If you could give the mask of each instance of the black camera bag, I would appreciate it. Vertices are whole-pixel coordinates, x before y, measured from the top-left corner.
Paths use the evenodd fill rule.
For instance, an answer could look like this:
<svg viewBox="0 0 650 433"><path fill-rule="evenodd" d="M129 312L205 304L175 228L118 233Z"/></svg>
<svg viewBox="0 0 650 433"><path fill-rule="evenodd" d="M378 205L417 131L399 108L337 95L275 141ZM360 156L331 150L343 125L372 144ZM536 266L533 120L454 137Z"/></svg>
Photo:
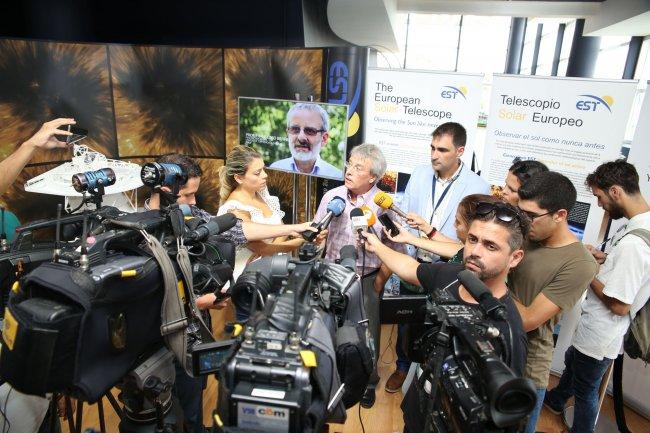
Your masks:
<svg viewBox="0 0 650 433"><path fill-rule="evenodd" d="M4 343L0 357L0 375L20 392L41 395L48 392L65 392L77 398L91 402L96 401L136 365L138 357L164 344L160 331L163 291L161 275L156 261L149 256L112 253L103 264L92 266L88 272L83 272L78 268L57 263L46 263L36 269L23 279L20 290L10 297L7 309L10 316L3 333Z"/></svg>

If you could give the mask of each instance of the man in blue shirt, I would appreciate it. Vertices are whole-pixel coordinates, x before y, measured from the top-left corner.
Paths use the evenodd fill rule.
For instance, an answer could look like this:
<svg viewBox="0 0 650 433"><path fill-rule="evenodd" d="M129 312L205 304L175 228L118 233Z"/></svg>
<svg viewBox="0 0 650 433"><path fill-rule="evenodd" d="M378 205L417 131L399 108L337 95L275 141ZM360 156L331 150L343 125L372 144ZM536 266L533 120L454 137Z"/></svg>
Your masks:
<svg viewBox="0 0 650 433"><path fill-rule="evenodd" d="M430 162L416 167L410 177L400 207L407 212L407 222L413 230L433 240L437 232L451 239L457 239L455 224L455 217L458 205L465 196L473 194L489 194L490 186L461 161L467 139L466 129L460 124L455 122L447 122L438 126L432 133ZM402 349L404 326L399 326L396 347L397 356L396 369L386 381L385 392L392 393L399 391L407 375L410 363ZM409 245L408 253L421 262L436 262L440 257ZM418 290L401 280L400 289L401 294L408 294L410 290Z"/></svg>
<svg viewBox="0 0 650 433"><path fill-rule="evenodd" d="M287 131L290 151L292 156L272 163L269 168L338 179L342 179L343 175L342 170L326 162L320 158L321 148L327 144L329 136L329 118L327 113L320 105L313 103L296 103L287 114Z"/></svg>

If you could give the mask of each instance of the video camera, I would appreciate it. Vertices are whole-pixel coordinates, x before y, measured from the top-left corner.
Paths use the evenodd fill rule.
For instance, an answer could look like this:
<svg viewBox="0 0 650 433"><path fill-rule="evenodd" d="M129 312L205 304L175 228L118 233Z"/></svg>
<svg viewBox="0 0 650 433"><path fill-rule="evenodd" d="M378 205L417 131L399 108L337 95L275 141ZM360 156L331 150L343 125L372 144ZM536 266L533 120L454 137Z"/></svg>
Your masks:
<svg viewBox="0 0 650 433"><path fill-rule="evenodd" d="M484 284L470 271L465 270L458 273L458 278L446 287L427 294L410 297L408 307L403 310L408 317L401 317L400 323L408 323L405 335L404 348L407 356L411 361L420 363L417 378L419 409L427 417L424 432L498 433L510 431L525 419L533 408L536 400L535 389L531 382L514 374L507 364L512 356L511 344L499 329L506 329L511 334L504 305L494 298ZM452 285L459 282L479 301L478 305L465 304L456 299L449 290ZM415 297L420 299L419 305L413 302Z"/></svg>
<svg viewBox="0 0 650 433"><path fill-rule="evenodd" d="M234 247L217 235L235 225L237 219L231 214L206 221L195 217L190 207L173 204L162 209L130 214L103 207L95 211L61 217L54 221L43 222L22 227L13 246L18 249L3 261L14 267L22 260L34 264L28 271L23 270L9 294L2 335L4 346L0 356L0 372L3 378L21 392L37 395L53 392L66 394L84 401L94 402L139 366L157 365L171 358L163 352L170 350L179 364L190 370L191 360L187 355L189 345L214 340L194 303L194 288L199 294L219 291L231 277L234 264ZM40 249L30 250L29 245L36 246L30 235L43 228L56 229L56 239ZM165 169L174 171L174 175L162 176L150 181L150 186L161 188L169 179L176 184L184 176L181 167L166 163ZM160 406L168 408L169 386L153 386L167 398ZM79 184L86 184L94 176L75 176ZM140 413L147 408L140 407L136 410L124 410L127 415ZM167 368L163 368L165 383L169 384ZM152 389L142 389L144 395L152 395ZM145 380L136 380L137 384L144 386ZM47 259L42 254L48 250Z"/></svg>
<svg viewBox="0 0 650 433"><path fill-rule="evenodd" d="M299 251L299 260L282 254L261 258L249 264L231 289L231 295L235 304L250 311L251 315L243 333L229 349L222 347L201 353L206 362L196 366L207 374L220 368L220 386L217 412L226 432L318 432L325 422L345 422L346 409L360 401L373 368L371 344L362 298L360 279L356 273L356 251L352 245L342 248L340 264L316 258L317 250L313 244L307 242Z"/></svg>

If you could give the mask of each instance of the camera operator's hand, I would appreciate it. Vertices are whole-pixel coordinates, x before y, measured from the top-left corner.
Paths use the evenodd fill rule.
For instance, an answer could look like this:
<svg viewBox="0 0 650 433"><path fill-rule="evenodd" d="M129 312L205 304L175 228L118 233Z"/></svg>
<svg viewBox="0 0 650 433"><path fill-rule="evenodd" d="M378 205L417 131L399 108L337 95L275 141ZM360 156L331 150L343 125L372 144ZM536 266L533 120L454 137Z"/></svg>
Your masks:
<svg viewBox="0 0 650 433"><path fill-rule="evenodd" d="M196 301L197 308L201 310L210 309L215 309L219 310L225 308L229 303L229 297L215 304L216 296L214 293L208 293L197 298Z"/></svg>
<svg viewBox="0 0 650 433"><path fill-rule="evenodd" d="M68 145L66 143L58 140L54 135L72 135L72 133L58 129L60 127L66 125L72 125L76 124L75 120L71 118L58 118L51 121L44 123L40 129L22 145L45 149L64 148Z"/></svg>
<svg viewBox="0 0 650 433"><path fill-rule="evenodd" d="M415 236L402 226L400 225L396 225L399 231L399 234L395 236L391 236L390 232L384 228L383 230L387 237L392 241L398 243L404 243L411 244L417 237Z"/></svg>
<svg viewBox="0 0 650 433"><path fill-rule="evenodd" d="M416 213L409 212L406 216L406 221L408 225L412 228L417 229L425 233L430 233L433 227L424 219Z"/></svg>
<svg viewBox="0 0 650 433"><path fill-rule="evenodd" d="M599 265L604 263L607 257L607 254L598 249L591 245L587 244L585 244L586 249L590 252L596 261Z"/></svg>

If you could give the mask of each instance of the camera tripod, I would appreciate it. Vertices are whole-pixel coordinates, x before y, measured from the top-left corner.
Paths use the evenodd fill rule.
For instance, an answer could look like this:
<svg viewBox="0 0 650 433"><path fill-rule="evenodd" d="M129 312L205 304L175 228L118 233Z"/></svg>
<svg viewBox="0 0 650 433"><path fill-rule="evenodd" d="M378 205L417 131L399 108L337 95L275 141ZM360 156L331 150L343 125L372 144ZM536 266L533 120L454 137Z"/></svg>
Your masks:
<svg viewBox="0 0 650 433"><path fill-rule="evenodd" d="M120 433L171 433L182 432L182 414L172 395L172 389L175 377L173 361L173 354L165 348L161 349L148 358L126 376L122 380L116 387L121 391L117 398L124 404L122 408L110 391L104 395L121 420L118 427ZM69 397L65 395L66 401L66 412L70 433L81 433L83 402L79 400L75 418L73 415ZM103 398L97 401L100 432L106 432ZM56 403L53 397L52 415L56 418Z"/></svg>

